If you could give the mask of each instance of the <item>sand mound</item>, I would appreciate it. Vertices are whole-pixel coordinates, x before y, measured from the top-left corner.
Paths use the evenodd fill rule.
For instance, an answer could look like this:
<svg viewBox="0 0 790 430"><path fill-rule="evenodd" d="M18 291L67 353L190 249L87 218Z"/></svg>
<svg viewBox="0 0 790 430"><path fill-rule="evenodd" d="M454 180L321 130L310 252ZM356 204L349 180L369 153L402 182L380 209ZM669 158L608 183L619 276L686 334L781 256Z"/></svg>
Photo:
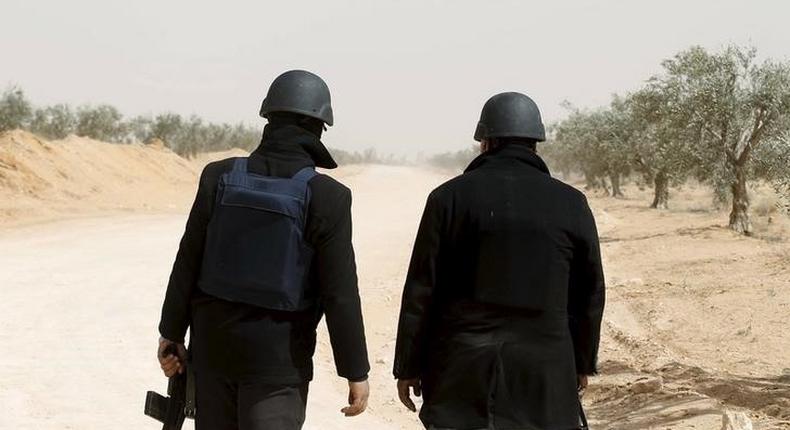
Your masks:
<svg viewBox="0 0 790 430"><path fill-rule="evenodd" d="M238 148L233 148L233 149L222 151L200 153L195 157L190 160L194 166L200 170L204 166L209 163L220 160L233 157L245 157L249 155L249 152L243 150Z"/></svg>
<svg viewBox="0 0 790 430"><path fill-rule="evenodd" d="M181 208L192 196L199 166L180 157L162 145L112 144L75 136L56 141L48 141L24 131L16 130L0 134L0 224L30 222L59 215L85 214L99 210L117 209L124 210Z"/></svg>

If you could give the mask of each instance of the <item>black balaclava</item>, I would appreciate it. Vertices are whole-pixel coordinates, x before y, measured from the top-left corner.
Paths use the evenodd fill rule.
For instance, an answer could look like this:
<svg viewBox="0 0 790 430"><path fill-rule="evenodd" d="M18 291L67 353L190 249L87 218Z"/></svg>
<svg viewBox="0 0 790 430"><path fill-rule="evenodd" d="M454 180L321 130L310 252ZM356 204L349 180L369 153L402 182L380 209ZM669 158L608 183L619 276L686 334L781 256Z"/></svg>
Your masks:
<svg viewBox="0 0 790 430"><path fill-rule="evenodd" d="M321 138L324 127L324 123L319 119L308 117L303 115L285 112L272 112L267 115L268 122L268 126L273 129L276 129L287 126L297 126L309 132L314 135L319 139Z"/></svg>
<svg viewBox="0 0 790 430"><path fill-rule="evenodd" d="M513 144L525 146L533 152L537 153L537 140L532 139L528 138L512 137L499 137L490 139L491 149L492 150Z"/></svg>
<svg viewBox="0 0 790 430"><path fill-rule="evenodd" d="M267 115L268 123L265 127L263 132L262 143L267 139L280 139L287 135L294 143L298 143L312 157L316 167L327 169L333 169L339 167L328 150L320 140L324 127L324 123L320 120L302 115L298 114L283 112L272 112Z"/></svg>

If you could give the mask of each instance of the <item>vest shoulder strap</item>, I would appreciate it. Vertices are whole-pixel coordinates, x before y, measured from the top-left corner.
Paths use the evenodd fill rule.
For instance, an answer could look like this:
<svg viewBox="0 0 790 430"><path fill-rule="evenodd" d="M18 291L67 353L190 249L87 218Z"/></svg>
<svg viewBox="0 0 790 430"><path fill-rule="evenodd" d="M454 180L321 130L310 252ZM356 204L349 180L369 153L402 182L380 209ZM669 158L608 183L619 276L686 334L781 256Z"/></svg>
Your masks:
<svg viewBox="0 0 790 430"><path fill-rule="evenodd" d="M246 157L238 157L234 159L233 169L234 171L238 171L244 173L248 172L247 171L248 158Z"/></svg>
<svg viewBox="0 0 790 430"><path fill-rule="evenodd" d="M311 166L302 169L297 172L291 179L306 183L308 182L318 174L315 170L315 168Z"/></svg>

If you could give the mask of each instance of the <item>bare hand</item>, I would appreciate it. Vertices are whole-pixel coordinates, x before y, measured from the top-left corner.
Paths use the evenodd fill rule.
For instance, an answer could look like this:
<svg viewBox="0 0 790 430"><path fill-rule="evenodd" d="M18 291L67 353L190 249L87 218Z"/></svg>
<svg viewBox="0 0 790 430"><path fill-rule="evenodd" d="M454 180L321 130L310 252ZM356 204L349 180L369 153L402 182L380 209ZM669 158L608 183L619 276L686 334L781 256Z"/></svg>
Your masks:
<svg viewBox="0 0 790 430"><path fill-rule="evenodd" d="M369 384L367 380L360 382L349 382L349 393L348 400L349 406L343 408L341 412L347 417L357 416L366 410L370 391Z"/></svg>
<svg viewBox="0 0 790 430"><path fill-rule="evenodd" d="M586 375L577 375L577 389L580 394L583 394L584 390L587 388L588 384L588 376Z"/></svg>
<svg viewBox="0 0 790 430"><path fill-rule="evenodd" d="M413 389L414 395L420 398L421 394L421 381L417 378L412 379L399 379L397 383L398 394L401 402L412 412L416 412L416 407L411 398L410 389Z"/></svg>
<svg viewBox="0 0 790 430"><path fill-rule="evenodd" d="M186 361L186 349L183 344L177 344L160 336L157 353L157 357L164 374L168 378L173 376L177 373L183 373ZM177 349L177 355L168 354L164 356L165 349L169 346L175 344Z"/></svg>

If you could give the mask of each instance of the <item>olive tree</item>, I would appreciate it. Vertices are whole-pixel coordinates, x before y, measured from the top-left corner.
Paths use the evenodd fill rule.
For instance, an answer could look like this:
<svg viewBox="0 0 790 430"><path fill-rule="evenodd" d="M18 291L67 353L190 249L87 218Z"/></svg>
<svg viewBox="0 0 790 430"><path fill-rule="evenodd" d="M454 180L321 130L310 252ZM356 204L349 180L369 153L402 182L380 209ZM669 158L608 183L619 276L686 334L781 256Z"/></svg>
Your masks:
<svg viewBox="0 0 790 430"><path fill-rule="evenodd" d="M753 230L749 214L749 199L747 187L754 152L765 142L778 138L784 131L783 127L790 112L790 65L769 60L761 62L756 61L756 50L731 46L717 53L711 53L700 47L693 47L663 62L664 73L653 79L669 90L671 108L689 119L688 128L701 131L697 152L701 167L715 187L728 189L732 200L729 225L734 231L749 235Z"/></svg>
<svg viewBox="0 0 790 430"><path fill-rule="evenodd" d="M626 101L632 126L636 130L632 148L636 168L648 182L652 182L654 191L651 208L660 209L667 209L669 205L670 185L677 185L685 182L697 163L694 145L699 137L694 128L688 126L688 118L674 108L672 101L674 96L669 88L663 87L660 82L650 81L646 87L630 95Z"/></svg>
<svg viewBox="0 0 790 430"><path fill-rule="evenodd" d="M211 150L212 146L212 142L210 142L206 127L202 119L194 115L182 122L181 131L178 137L179 141L177 146L186 150L186 155L193 157L199 152L203 152Z"/></svg>
<svg viewBox="0 0 790 430"><path fill-rule="evenodd" d="M127 143L138 142L148 143L151 138L151 133L152 119L147 116L136 116L126 122L125 126L127 133L127 138L125 139Z"/></svg>
<svg viewBox="0 0 790 430"><path fill-rule="evenodd" d="M790 122L784 134L774 139L768 140L755 151L754 156L755 161L754 166L753 173L756 177L771 182L780 198L779 207L786 212L790 209Z"/></svg>
<svg viewBox="0 0 790 430"><path fill-rule="evenodd" d="M103 141L119 143L123 141L126 132L122 114L114 107L110 105L101 105L97 106L82 106L77 111L77 119L76 134L80 136L84 136Z"/></svg>
<svg viewBox="0 0 790 430"><path fill-rule="evenodd" d="M178 154L185 157L194 157L200 152L232 149L234 147L252 151L260 141L259 131L242 123L232 125L225 123L219 124L207 122L195 115L186 118L174 113L163 113L152 118L143 116L133 118L126 126L137 141L147 142L153 139L159 139L169 148Z"/></svg>
<svg viewBox="0 0 790 430"><path fill-rule="evenodd" d="M155 138L162 140L165 144L175 152L181 155L186 155L189 149L182 145L183 141L179 139L184 123L183 119L180 115L173 113L165 113L156 116L152 121L150 127L150 135L146 137L146 141Z"/></svg>
<svg viewBox="0 0 790 430"><path fill-rule="evenodd" d="M587 190L601 187L600 177L604 174L604 167L598 155L594 153L595 146L589 113L573 108L567 118L552 126L552 148L545 154L552 158L564 161L564 168L568 168L569 164L573 163L573 168L581 172L585 179Z"/></svg>
<svg viewBox="0 0 790 430"><path fill-rule="evenodd" d="M547 158L559 160L563 169L569 169L568 163L572 160L585 177L587 188L603 188L609 191L605 179L610 179L612 196L619 197L623 196L620 184L622 177L628 175L632 162L630 147L633 143L633 132L626 112L617 105L617 109L608 108L591 111L585 111L573 108L569 117L552 127L552 147L547 150Z"/></svg>
<svg viewBox="0 0 790 430"><path fill-rule="evenodd" d="M78 123L77 116L71 107L65 104L57 104L57 105L36 109L30 124L30 129L32 132L51 139L61 139L77 131L77 127Z"/></svg>
<svg viewBox="0 0 790 430"><path fill-rule="evenodd" d="M573 173L579 169L579 164L570 148L568 147L567 142L557 141L556 136L559 123L554 123L547 126L546 130L547 140L538 146L538 153L551 169L552 173L558 172L559 177L565 180L570 180Z"/></svg>
<svg viewBox="0 0 790 430"><path fill-rule="evenodd" d="M11 86L5 90L0 101L0 132L8 130L27 127L31 118L33 112L31 104L27 99L21 89L15 86Z"/></svg>
<svg viewBox="0 0 790 430"><path fill-rule="evenodd" d="M596 138L599 142L601 155L605 160L606 170L610 179L613 197L623 197L624 195L621 189L621 179L629 175L634 164L634 148L641 137L642 130L639 124L634 121L634 117L631 112L631 107L626 98L615 95L612 100L608 109L603 109L593 121L596 128Z"/></svg>
<svg viewBox="0 0 790 430"><path fill-rule="evenodd" d="M227 145L228 149L235 147L251 151L257 147L260 142L261 137L258 131L248 127L242 123L237 123L233 128L231 135L231 140Z"/></svg>

